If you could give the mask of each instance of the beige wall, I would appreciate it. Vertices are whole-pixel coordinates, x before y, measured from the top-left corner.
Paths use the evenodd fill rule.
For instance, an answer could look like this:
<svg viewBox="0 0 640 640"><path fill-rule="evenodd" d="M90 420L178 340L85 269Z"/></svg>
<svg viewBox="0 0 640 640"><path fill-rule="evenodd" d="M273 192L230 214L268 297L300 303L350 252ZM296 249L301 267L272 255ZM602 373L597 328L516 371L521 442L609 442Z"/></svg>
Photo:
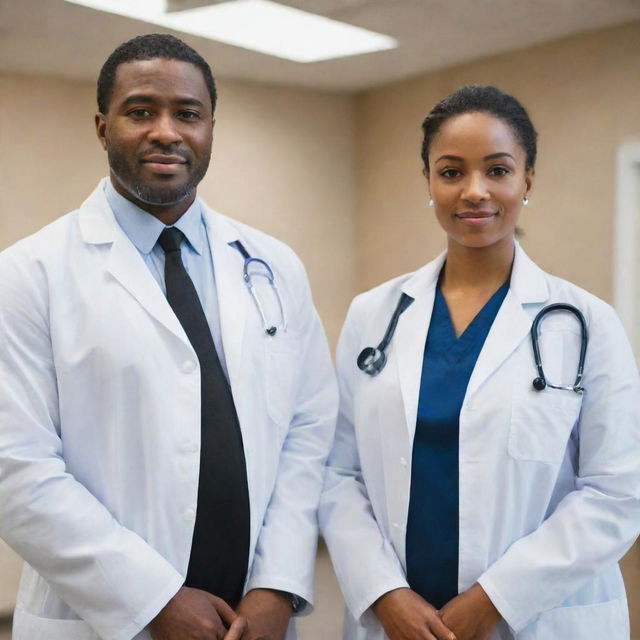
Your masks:
<svg viewBox="0 0 640 640"><path fill-rule="evenodd" d="M610 301L612 294L612 251L616 145L640 130L640 22L459 66L363 94L357 100L358 142L358 168L356 224L356 286L359 291L419 265L444 247L444 238L427 205L428 198L419 157L421 120L436 101L465 83L494 84L518 97L529 110L539 132L539 155L536 183L530 204L520 222L526 234L522 244L543 267L582 286Z"/></svg>
<svg viewBox="0 0 640 640"><path fill-rule="evenodd" d="M199 190L210 205L224 213L273 234L290 244L300 255L308 270L316 302L330 338L334 342L352 294L352 215L354 195L354 101L347 96L303 90L220 81L212 164ZM4 150L0 156L0 249L32 232L58 216L77 207L107 171L106 157L96 139L93 124L95 101L93 83L74 83L51 78L0 75L0 138Z"/></svg>
<svg viewBox="0 0 640 640"><path fill-rule="evenodd" d="M526 234L521 243L542 267L578 284L611 302L613 277L613 215L615 203L615 150L619 142L640 133L640 22L626 26L585 35L448 69L362 94L357 100L357 181L355 281L359 291L404 272L415 269L445 247L444 237L427 206L428 199L419 156L421 120L436 101L465 83L494 84L518 97L529 110L539 133L539 155L535 190L520 222ZM635 636L640 638L640 545L623 561Z"/></svg>

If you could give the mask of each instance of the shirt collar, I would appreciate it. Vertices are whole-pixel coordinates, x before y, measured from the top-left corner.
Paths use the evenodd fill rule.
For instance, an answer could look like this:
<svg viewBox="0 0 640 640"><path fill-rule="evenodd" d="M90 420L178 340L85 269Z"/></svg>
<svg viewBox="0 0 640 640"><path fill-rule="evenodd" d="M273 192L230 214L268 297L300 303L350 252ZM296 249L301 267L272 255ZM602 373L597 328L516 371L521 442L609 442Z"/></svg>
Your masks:
<svg viewBox="0 0 640 640"><path fill-rule="evenodd" d="M141 253L147 254L152 251L160 234L166 226L162 222L127 199L116 191L110 180L105 180L105 195L117 221L120 226L131 241ZM205 229L200 204L200 200L197 196L193 203L178 220L174 226L182 232L191 246L198 254L202 254L205 240Z"/></svg>

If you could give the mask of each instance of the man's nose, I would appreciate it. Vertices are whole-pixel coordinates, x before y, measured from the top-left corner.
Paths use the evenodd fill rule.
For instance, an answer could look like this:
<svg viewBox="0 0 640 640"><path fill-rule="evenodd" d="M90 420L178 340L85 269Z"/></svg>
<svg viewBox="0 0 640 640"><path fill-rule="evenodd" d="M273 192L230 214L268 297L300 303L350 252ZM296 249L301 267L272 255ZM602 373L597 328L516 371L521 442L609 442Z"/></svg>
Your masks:
<svg viewBox="0 0 640 640"><path fill-rule="evenodd" d="M176 122L170 113L164 113L159 115L154 120L148 135L150 141L159 143L163 145L167 145L174 144L181 141L182 137Z"/></svg>

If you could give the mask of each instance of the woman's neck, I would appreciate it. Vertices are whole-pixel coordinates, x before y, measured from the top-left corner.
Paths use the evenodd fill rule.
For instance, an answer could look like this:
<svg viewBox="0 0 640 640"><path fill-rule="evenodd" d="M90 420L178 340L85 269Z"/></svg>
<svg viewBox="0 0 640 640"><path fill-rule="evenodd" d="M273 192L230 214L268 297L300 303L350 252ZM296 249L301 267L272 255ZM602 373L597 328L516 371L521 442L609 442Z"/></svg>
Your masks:
<svg viewBox="0 0 640 640"><path fill-rule="evenodd" d="M489 247L475 248L463 246L450 239L446 261L440 281L440 285L443 292L482 291L495 291L509 278L514 256L513 237L509 237Z"/></svg>

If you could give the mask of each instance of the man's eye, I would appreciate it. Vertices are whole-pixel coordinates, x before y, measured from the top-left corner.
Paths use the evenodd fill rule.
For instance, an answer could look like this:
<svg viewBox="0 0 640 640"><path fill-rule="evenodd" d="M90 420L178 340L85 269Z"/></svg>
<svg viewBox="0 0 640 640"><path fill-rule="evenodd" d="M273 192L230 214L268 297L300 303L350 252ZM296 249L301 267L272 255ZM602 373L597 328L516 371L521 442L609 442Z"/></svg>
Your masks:
<svg viewBox="0 0 640 640"><path fill-rule="evenodd" d="M199 119L200 116L199 113L192 111L183 111L178 114L180 118L189 120L194 119Z"/></svg>
<svg viewBox="0 0 640 640"><path fill-rule="evenodd" d="M148 117L152 114L146 109L139 108L137 109L131 110L128 114L129 116L134 118L136 119L140 119Z"/></svg>

